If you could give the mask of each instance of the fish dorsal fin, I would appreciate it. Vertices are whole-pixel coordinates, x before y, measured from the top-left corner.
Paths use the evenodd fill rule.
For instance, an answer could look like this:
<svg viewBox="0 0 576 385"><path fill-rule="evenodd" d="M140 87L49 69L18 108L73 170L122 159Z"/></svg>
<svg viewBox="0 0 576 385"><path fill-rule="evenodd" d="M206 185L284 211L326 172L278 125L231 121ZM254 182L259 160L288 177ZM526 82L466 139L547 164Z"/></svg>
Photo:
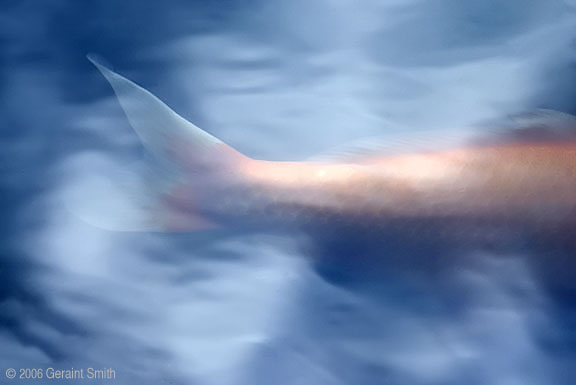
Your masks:
<svg viewBox="0 0 576 385"><path fill-rule="evenodd" d="M542 109L525 112L509 116L503 123L501 127L503 131L504 139L523 141L561 141L572 140L576 138L576 117L566 113L557 111Z"/></svg>
<svg viewBox="0 0 576 385"><path fill-rule="evenodd" d="M487 125L498 128L494 140L506 142L559 142L576 140L576 117L570 114L562 112L545 109L538 109L531 111L523 112L507 116L506 118L487 123Z"/></svg>

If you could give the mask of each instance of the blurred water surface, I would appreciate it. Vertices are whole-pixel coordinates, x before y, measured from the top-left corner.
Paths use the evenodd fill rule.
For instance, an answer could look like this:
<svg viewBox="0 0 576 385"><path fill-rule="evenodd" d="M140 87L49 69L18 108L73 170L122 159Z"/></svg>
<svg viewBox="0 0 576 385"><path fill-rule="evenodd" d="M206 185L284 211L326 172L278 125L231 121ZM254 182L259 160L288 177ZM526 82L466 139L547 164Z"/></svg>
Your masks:
<svg viewBox="0 0 576 385"><path fill-rule="evenodd" d="M434 281L401 275L368 276L350 264L331 265L339 257L400 258L409 251L424 259L437 257L447 249L425 244L401 252L380 242L334 246L302 234L223 233L169 234L128 234L107 232L82 223L67 212L62 202L70 189L83 190L87 205L104 197L85 186L92 175L105 174L137 159L143 151L103 77L86 61L85 54L95 52L119 72L151 90L182 115L251 157L274 160L301 159L361 137L449 129L527 109L543 107L575 113L575 2L555 0L445 0L189 1L109 0L0 1L0 162L3 186L0 270L0 369L32 367L77 368L115 368L119 384L464 384L571 384L575 383L576 333L572 298L559 303L540 284L525 262L536 251L519 248L504 254L458 248L466 262Z"/></svg>

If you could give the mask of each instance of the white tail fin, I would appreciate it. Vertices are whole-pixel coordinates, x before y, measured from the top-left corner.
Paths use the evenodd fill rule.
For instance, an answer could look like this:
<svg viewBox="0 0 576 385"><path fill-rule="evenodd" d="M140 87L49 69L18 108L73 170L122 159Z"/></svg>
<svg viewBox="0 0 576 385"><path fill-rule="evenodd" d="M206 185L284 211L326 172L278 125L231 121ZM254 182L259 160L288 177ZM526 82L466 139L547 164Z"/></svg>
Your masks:
<svg viewBox="0 0 576 385"><path fill-rule="evenodd" d="M81 209L75 203L73 211L79 214L81 218L96 226L116 231L185 231L213 227L211 223L202 217L195 209L193 200L197 197L195 183L202 183L208 173L217 173L223 169L235 167L239 161L248 159L224 143L181 117L148 91L105 67L89 57L90 61L95 65L111 84L129 121L141 140L145 148L153 155L144 168L130 176L108 178L92 188L101 192L100 196L102 201L98 205L85 203Z"/></svg>
<svg viewBox="0 0 576 385"><path fill-rule="evenodd" d="M170 160L181 166L190 166L189 162L194 163L204 160L210 162L210 158L220 160L215 152L227 152L231 155L240 156L238 152L225 144L220 140L204 131L192 123L181 117L160 100L148 91L129 80L112 71L90 57L90 61L96 66L109 82L114 90L122 107L126 114L130 123L140 138L144 146L161 159Z"/></svg>

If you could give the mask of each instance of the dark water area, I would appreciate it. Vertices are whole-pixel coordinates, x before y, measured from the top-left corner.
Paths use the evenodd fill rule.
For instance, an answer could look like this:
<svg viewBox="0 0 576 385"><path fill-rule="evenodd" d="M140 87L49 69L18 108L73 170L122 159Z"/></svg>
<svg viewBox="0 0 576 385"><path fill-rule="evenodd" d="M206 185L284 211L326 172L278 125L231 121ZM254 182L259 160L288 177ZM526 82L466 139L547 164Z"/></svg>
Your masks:
<svg viewBox="0 0 576 385"><path fill-rule="evenodd" d="M551 243L510 239L505 248L480 246L418 234L418 227L385 234L348 228L322 232L203 231L187 234L118 233L95 228L77 219L64 204L71 190L83 192L86 206L107 197L89 187L92 176L112 172L136 161L144 152L107 83L85 57L93 53L119 72L150 90L183 116L250 157L273 160L301 160L360 138L385 135L392 137L424 131L442 132L525 110L545 108L576 114L576 2L565 0L438 0L200 1L0 0L0 170L2 177L0 237L0 383L51 383L46 379L5 379L8 368L115 369L116 379L50 380L71 383L157 384L402 384L444 384L536 385L576 383L576 300L571 291L553 286L559 270L570 276L576 255L570 236ZM546 257L561 267L547 270Z"/></svg>

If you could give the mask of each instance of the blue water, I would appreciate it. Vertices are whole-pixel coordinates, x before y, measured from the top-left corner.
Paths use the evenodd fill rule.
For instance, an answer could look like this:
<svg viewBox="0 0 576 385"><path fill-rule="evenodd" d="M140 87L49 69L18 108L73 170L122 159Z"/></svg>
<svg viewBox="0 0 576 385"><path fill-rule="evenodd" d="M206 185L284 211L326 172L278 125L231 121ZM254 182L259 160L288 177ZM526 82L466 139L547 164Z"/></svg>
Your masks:
<svg viewBox="0 0 576 385"><path fill-rule="evenodd" d="M424 242L405 248L395 242L343 232L337 242L305 234L222 233L172 234L128 234L108 232L84 224L67 211L64 202L70 190L84 191L86 204L106 197L86 187L92 175L109 173L138 159L143 151L106 82L84 57L94 52L117 71L151 90L179 113L251 157L275 160L302 159L361 137L465 127L475 122L538 107L576 113L575 2L566 0L464 0L171 1L127 0L43 1L0 1L0 167L3 185L0 253L0 383L7 368L114 368L117 379L99 381L118 384L311 384L315 385L430 384L575 384L576 336L573 298L553 296L527 262L535 254L547 255L552 250L519 248L493 251ZM434 277L420 274L419 261L456 257L462 262ZM390 260L391 269L372 269L372 262ZM14 379L13 383L49 383L41 380ZM68 383L99 383L86 379L62 381Z"/></svg>

